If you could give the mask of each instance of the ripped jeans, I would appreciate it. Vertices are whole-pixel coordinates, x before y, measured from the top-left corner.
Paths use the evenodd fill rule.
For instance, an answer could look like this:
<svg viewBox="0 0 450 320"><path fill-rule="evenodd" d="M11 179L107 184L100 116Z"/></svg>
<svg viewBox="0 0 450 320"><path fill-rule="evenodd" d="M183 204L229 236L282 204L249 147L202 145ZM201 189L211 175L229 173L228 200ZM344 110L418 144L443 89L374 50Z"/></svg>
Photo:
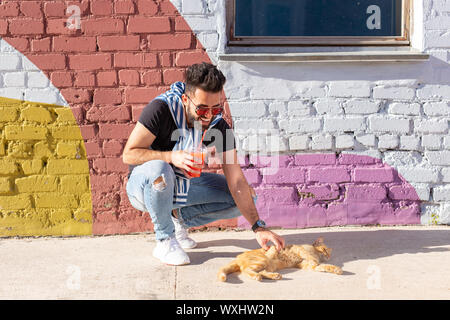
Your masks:
<svg viewBox="0 0 450 320"><path fill-rule="evenodd" d="M128 180L126 187L128 198L133 207L141 211L148 212L152 220L157 240L167 239L175 234L174 225L171 218L172 209L178 209L178 219L187 227L192 227L204 225L220 219L231 219L241 215L230 193L225 177L221 175L212 173L202 173L200 177L191 179L186 203L181 206L173 203L175 183L175 174L170 164L160 160L152 160L134 168Z"/></svg>

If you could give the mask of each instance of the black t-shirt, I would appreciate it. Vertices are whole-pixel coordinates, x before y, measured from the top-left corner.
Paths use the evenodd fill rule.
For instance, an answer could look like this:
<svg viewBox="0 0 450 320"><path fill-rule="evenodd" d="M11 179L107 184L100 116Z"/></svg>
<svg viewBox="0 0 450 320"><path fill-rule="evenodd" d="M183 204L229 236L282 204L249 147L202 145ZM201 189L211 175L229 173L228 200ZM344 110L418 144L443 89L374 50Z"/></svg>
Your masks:
<svg viewBox="0 0 450 320"><path fill-rule="evenodd" d="M161 151L171 151L175 145L178 137L175 134L172 140L172 134L177 128L167 104L165 101L158 99L153 99L143 110L138 121L150 131L156 137L151 146L151 149ZM235 138L232 130L228 124L223 118L216 125L208 130L202 143L208 147L215 146L218 153L224 152L230 150L235 149ZM129 167L129 174L136 166L131 164Z"/></svg>

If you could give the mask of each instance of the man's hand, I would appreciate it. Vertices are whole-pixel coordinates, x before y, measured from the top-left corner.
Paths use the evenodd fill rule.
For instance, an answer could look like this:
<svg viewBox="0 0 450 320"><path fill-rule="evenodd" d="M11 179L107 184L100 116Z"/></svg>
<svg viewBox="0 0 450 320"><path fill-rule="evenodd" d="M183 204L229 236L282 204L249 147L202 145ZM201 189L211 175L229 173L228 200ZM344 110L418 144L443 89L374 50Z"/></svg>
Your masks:
<svg viewBox="0 0 450 320"><path fill-rule="evenodd" d="M182 169L185 173L188 172L193 173L196 167L198 169L202 168L202 165L196 164L194 161L194 157L189 153L183 150L179 150L177 151L172 151L171 154L171 158L170 160L172 164L178 168Z"/></svg>
<svg viewBox="0 0 450 320"><path fill-rule="evenodd" d="M264 250L268 250L269 249L268 242L272 242L275 246L278 252L279 251L285 247L285 243L284 238L271 231L267 229L263 229L261 230L257 230L256 233L256 239L257 241Z"/></svg>

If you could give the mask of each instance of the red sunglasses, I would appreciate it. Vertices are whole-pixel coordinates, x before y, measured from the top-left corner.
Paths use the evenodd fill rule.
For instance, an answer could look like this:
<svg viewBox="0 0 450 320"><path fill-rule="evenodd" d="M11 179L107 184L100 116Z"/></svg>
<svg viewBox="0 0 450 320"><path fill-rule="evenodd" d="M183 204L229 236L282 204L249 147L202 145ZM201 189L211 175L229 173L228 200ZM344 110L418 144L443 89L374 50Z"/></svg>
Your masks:
<svg viewBox="0 0 450 320"><path fill-rule="evenodd" d="M207 114L209 111L214 116L218 115L222 113L224 108L220 105L211 107L203 105L196 105L188 95L186 95L189 100L193 103L196 109L196 114L199 116L203 116Z"/></svg>

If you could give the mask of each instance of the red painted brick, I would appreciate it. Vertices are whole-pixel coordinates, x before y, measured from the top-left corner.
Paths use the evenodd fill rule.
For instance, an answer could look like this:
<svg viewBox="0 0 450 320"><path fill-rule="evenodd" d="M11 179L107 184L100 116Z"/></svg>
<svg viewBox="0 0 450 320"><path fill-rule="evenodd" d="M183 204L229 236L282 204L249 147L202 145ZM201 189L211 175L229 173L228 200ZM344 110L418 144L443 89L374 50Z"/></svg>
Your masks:
<svg viewBox="0 0 450 320"><path fill-rule="evenodd" d="M82 135L84 140L87 140L96 138L97 132L97 128L95 124L91 124L87 125L80 125L80 131Z"/></svg>
<svg viewBox="0 0 450 320"><path fill-rule="evenodd" d="M17 19L10 20L9 23L9 32L13 35L38 35L43 34L44 30L44 25L43 21L39 20L35 20L26 18L15 18Z"/></svg>
<svg viewBox="0 0 450 320"><path fill-rule="evenodd" d="M90 6L91 4L91 13L94 15L103 16L107 15L111 15L113 11L113 4L111 0L105 1L101 0L97 0L95 1L91 1Z"/></svg>
<svg viewBox="0 0 450 320"><path fill-rule="evenodd" d="M140 49L140 36L125 35L127 36L106 36L98 37L97 41L100 51L132 51Z"/></svg>
<svg viewBox="0 0 450 320"><path fill-rule="evenodd" d="M53 37L53 50L57 52L92 52L96 51L96 37L72 37L63 36L59 37Z"/></svg>
<svg viewBox="0 0 450 320"><path fill-rule="evenodd" d="M40 18L44 15L42 13L41 6L42 2L38 1L22 1L20 5L20 10L24 16L35 18Z"/></svg>
<svg viewBox="0 0 450 320"><path fill-rule="evenodd" d="M165 69L163 72L163 80L164 84L169 84L169 85L177 81L183 81L185 77L185 75L184 70L180 69Z"/></svg>
<svg viewBox="0 0 450 320"><path fill-rule="evenodd" d="M84 143L86 151L90 158L95 157L100 157L104 154L102 154L102 149L98 142L86 142ZM93 188L93 175L91 175L91 188Z"/></svg>
<svg viewBox="0 0 450 320"><path fill-rule="evenodd" d="M27 56L36 66L42 70L51 70L66 69L66 59L65 55L61 54L32 54Z"/></svg>
<svg viewBox="0 0 450 320"><path fill-rule="evenodd" d="M47 34L64 35L68 35L75 34L77 33L77 29L70 29L66 26L67 18L63 18L61 19L47 19L47 21L46 30Z"/></svg>
<svg viewBox="0 0 450 320"><path fill-rule="evenodd" d="M101 106L99 107L92 107L87 111L86 115L86 119L92 122L107 122L112 120L117 121L129 121L130 117L129 106Z"/></svg>
<svg viewBox="0 0 450 320"><path fill-rule="evenodd" d="M86 20L82 22L81 27L82 32L88 35L96 35L113 34L117 34L124 33L124 23L122 19L116 18L98 18Z"/></svg>
<svg viewBox="0 0 450 320"><path fill-rule="evenodd" d="M51 43L51 38L49 37L41 39L35 39L31 40L31 50L34 52L48 52L50 51Z"/></svg>
<svg viewBox="0 0 450 320"><path fill-rule="evenodd" d="M163 15L179 15L179 13L175 6L174 7L170 1L165 1L160 4L160 10Z"/></svg>
<svg viewBox="0 0 450 320"><path fill-rule="evenodd" d="M77 123L83 123L85 119L84 114L84 108L82 104L72 104L71 107L71 109Z"/></svg>
<svg viewBox="0 0 450 320"><path fill-rule="evenodd" d="M162 79L161 72L160 70L151 70L143 73L142 80L144 84L149 86L154 85L158 85L162 83Z"/></svg>
<svg viewBox="0 0 450 320"><path fill-rule="evenodd" d="M9 23L5 20L0 20L0 35L3 35L7 34L8 24Z"/></svg>
<svg viewBox="0 0 450 320"><path fill-rule="evenodd" d="M58 2L44 2L43 8L45 16L48 17L64 17L65 13L66 7L64 2Z"/></svg>
<svg viewBox="0 0 450 320"><path fill-rule="evenodd" d="M157 67L157 58L156 54L150 53L115 53L114 56L114 67L124 68L137 67L152 68Z"/></svg>
<svg viewBox="0 0 450 320"><path fill-rule="evenodd" d="M127 29L129 33L166 33L171 31L170 22L169 17L145 17L139 16L141 17L130 17L128 24Z"/></svg>
<svg viewBox="0 0 450 320"><path fill-rule="evenodd" d="M105 190L110 190L111 188L112 187L121 185L120 177L114 174L110 174L112 175L92 175L91 178L91 188L94 190L100 190L98 191Z"/></svg>
<svg viewBox="0 0 450 320"><path fill-rule="evenodd" d="M112 65L112 56L109 54L93 54L87 55L86 53L81 55L77 55L69 56L69 68L76 70L94 70L111 69Z"/></svg>
<svg viewBox="0 0 450 320"><path fill-rule="evenodd" d="M160 62L162 67L171 67L172 65L172 57L171 53L165 52L159 54Z"/></svg>
<svg viewBox="0 0 450 320"><path fill-rule="evenodd" d="M114 3L114 10L116 14L131 14L135 13L135 7L133 1L129 0L119 0Z"/></svg>
<svg viewBox="0 0 450 320"><path fill-rule="evenodd" d="M7 42L17 50L21 52L25 52L29 50L29 42L27 38L17 38L19 37L12 38L8 37L4 37L3 40L5 40Z"/></svg>
<svg viewBox="0 0 450 320"><path fill-rule="evenodd" d="M203 49L199 51L181 52L177 53L175 60L175 66L182 67L186 67L191 65L195 63L206 62L210 62L209 58L207 54Z"/></svg>
<svg viewBox="0 0 450 320"><path fill-rule="evenodd" d="M118 72L119 78L119 84L122 85L135 86L139 85L140 80L140 76L138 71L136 70L131 70L123 69Z"/></svg>
<svg viewBox="0 0 450 320"><path fill-rule="evenodd" d="M103 148L102 146L103 154L106 156L119 156L122 154L123 148L123 142L121 142L113 140L105 140L103 143Z"/></svg>
<svg viewBox="0 0 450 320"><path fill-rule="evenodd" d="M83 89L69 88L65 88L67 89L61 89L60 91L68 103L78 103L91 102L91 93L89 90Z"/></svg>
<svg viewBox="0 0 450 320"><path fill-rule="evenodd" d="M143 110L146 106L146 104L142 105L138 105L134 104L132 107L132 120L133 122L137 122Z"/></svg>
<svg viewBox="0 0 450 320"><path fill-rule="evenodd" d="M75 79L74 84L77 87L91 87L95 86L95 75L91 72L76 72L74 78Z"/></svg>
<svg viewBox="0 0 450 320"><path fill-rule="evenodd" d="M129 136L134 127L134 125L128 124L119 124L99 123L99 130L98 137L102 139L122 139L126 140Z"/></svg>
<svg viewBox="0 0 450 320"><path fill-rule="evenodd" d="M150 50L180 50L187 49L191 48L192 41L192 37L191 33L180 33L178 34L156 34L148 36L149 46Z"/></svg>
<svg viewBox="0 0 450 320"><path fill-rule="evenodd" d="M97 77L97 86L104 87L109 87L116 86L117 84L117 76L116 71L99 71L97 74L96 79Z"/></svg>
<svg viewBox="0 0 450 320"><path fill-rule="evenodd" d="M73 78L71 73L69 72L61 71L63 72L52 72L50 78L53 85L59 88L67 87L71 87L73 84Z"/></svg>
<svg viewBox="0 0 450 320"><path fill-rule="evenodd" d="M155 15L158 11L158 4L153 0L138 0L137 3L138 10L139 14L148 15Z"/></svg>
<svg viewBox="0 0 450 320"><path fill-rule="evenodd" d="M95 89L94 94L94 104L120 104L122 101L121 92L117 89Z"/></svg>
<svg viewBox="0 0 450 320"><path fill-rule="evenodd" d="M8 2L0 3L0 17L17 17L19 14L19 8L18 3L9 1L11 2Z"/></svg>
<svg viewBox="0 0 450 320"><path fill-rule="evenodd" d="M185 19L181 16L179 16L175 18L175 31L191 31L191 30L188 24Z"/></svg>
<svg viewBox="0 0 450 320"><path fill-rule="evenodd" d="M160 94L164 92L164 90L160 88L156 88L152 87L153 88L126 88L125 91L125 102L128 103L147 103L154 98Z"/></svg>

